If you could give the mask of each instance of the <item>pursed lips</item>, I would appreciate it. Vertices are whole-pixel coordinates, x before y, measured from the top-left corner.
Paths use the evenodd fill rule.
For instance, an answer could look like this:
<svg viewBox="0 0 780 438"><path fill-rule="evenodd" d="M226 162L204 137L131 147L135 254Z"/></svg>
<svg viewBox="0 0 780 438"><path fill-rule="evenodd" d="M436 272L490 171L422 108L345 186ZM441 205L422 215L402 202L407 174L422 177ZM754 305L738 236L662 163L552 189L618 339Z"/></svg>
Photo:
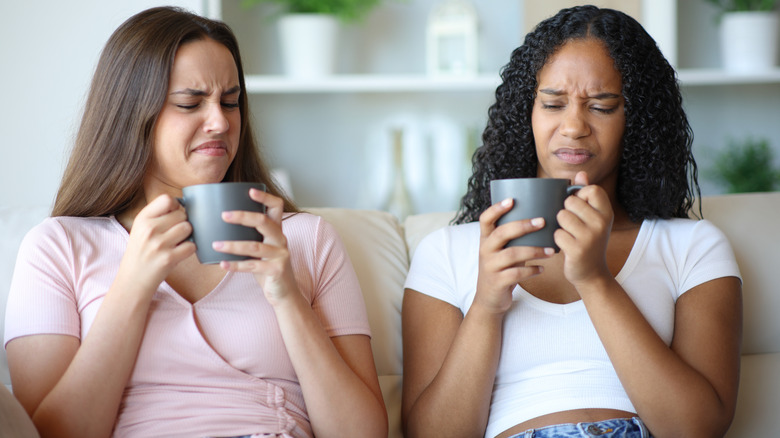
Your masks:
<svg viewBox="0 0 780 438"><path fill-rule="evenodd" d="M192 152L211 156L222 156L227 154L227 148L226 144L222 141L211 141L202 144L197 147Z"/></svg>
<svg viewBox="0 0 780 438"><path fill-rule="evenodd" d="M564 162L568 164L579 165L584 163L594 156L592 153L584 149L566 148L561 148L554 151L553 154L559 159Z"/></svg>

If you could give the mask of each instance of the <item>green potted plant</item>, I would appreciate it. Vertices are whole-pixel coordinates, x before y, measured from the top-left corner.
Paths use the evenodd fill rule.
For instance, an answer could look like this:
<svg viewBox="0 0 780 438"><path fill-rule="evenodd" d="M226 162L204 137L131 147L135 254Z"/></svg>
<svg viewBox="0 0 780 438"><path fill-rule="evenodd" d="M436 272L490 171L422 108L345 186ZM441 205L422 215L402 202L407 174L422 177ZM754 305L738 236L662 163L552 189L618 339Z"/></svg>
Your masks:
<svg viewBox="0 0 780 438"><path fill-rule="evenodd" d="M777 64L779 38L780 34L780 18L777 12L777 7L780 0L704 0L717 7L720 20L720 38L722 62L725 70L740 73L750 73L774 68Z"/></svg>
<svg viewBox="0 0 780 438"><path fill-rule="evenodd" d="M243 0L242 5L248 7L260 4L274 4L279 7L278 30L283 64L286 75L297 78L312 78L332 75L335 71L336 48L338 37L339 21L354 22L364 17L370 10L378 5L382 0Z"/></svg>
<svg viewBox="0 0 780 438"><path fill-rule="evenodd" d="M275 4L280 6L286 13L295 14L325 14L334 16L344 21L353 21L358 20L363 17L372 9L380 4L382 0L243 0L242 4L246 7L251 7L258 4Z"/></svg>
<svg viewBox="0 0 780 438"><path fill-rule="evenodd" d="M776 190L780 184L780 171L773 164L774 154L766 139L755 140L747 139L742 142L730 141L727 148L717 156L712 170L709 174L712 179L724 187L728 193L765 192Z"/></svg>

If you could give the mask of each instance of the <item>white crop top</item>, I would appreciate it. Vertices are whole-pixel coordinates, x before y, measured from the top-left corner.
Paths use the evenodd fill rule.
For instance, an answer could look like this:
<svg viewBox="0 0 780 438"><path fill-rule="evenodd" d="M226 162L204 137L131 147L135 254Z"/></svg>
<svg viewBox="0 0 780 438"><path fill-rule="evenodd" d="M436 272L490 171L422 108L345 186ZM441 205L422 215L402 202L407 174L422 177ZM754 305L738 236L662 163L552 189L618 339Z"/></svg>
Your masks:
<svg viewBox="0 0 780 438"><path fill-rule="evenodd" d="M505 316L502 347L491 403L486 437L493 437L511 427L541 415L573 409L602 408L636 412L618 378L581 301L561 305L540 300L518 286L513 291L513 306ZM675 303L680 294L716 277L741 276L731 248L724 234L707 220L672 219L668 220L645 220L624 266L616 278L660 337L670 346L673 336ZM475 296L478 268L479 223L473 223L443 228L432 233L421 242L414 255L405 287L444 301L460 309L465 316Z"/></svg>

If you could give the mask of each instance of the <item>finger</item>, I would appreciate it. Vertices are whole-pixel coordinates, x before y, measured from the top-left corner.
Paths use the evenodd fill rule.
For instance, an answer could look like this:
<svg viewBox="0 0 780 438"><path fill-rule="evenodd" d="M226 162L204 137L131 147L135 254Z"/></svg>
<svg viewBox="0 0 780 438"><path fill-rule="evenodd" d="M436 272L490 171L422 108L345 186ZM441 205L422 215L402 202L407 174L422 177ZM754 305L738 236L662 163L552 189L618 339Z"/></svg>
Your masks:
<svg viewBox="0 0 780 438"><path fill-rule="evenodd" d="M281 224L275 221L271 217L266 214L256 212L242 211L227 211L222 213L222 219L226 222L253 228L263 235L265 243L281 246L286 246L287 242L286 238L282 232L281 228Z"/></svg>
<svg viewBox="0 0 780 438"><path fill-rule="evenodd" d="M184 212L184 210L180 203L174 197L164 194L157 197L145 206L139 213L142 217L154 218L160 217L172 212L177 211Z"/></svg>
<svg viewBox="0 0 780 438"><path fill-rule="evenodd" d="M180 222L176 223L165 231L164 238L176 244L180 244L187 241L187 239L191 236L192 232L192 227L190 223L185 220Z"/></svg>
<svg viewBox="0 0 780 438"><path fill-rule="evenodd" d="M177 245L172 251L173 257L179 261L183 260L192 255L196 253L196 247L194 242L188 240L184 240Z"/></svg>
<svg viewBox="0 0 780 438"><path fill-rule="evenodd" d="M259 190L252 188L254 189L250 189L250 198L266 206L266 214L274 220L275 222L280 223L284 212L284 201L280 198L264 191Z"/></svg>
<svg viewBox="0 0 780 438"><path fill-rule="evenodd" d="M514 204L514 200L510 198L507 198L498 203L494 204L489 207L480 215L479 219L481 236L488 236L496 227L496 223L498 219L510 210Z"/></svg>
<svg viewBox="0 0 780 438"><path fill-rule="evenodd" d="M585 186L589 185L589 179L587 173L584 171L579 171L575 176L573 182L574 185L580 185Z"/></svg>
<svg viewBox="0 0 780 438"><path fill-rule="evenodd" d="M277 246L269 245L264 243L246 240L226 240L212 243L211 247L216 251L231 254L246 256L255 259L273 259L287 256L287 251Z"/></svg>
<svg viewBox="0 0 780 438"><path fill-rule="evenodd" d="M555 254L555 250L551 248L524 246L515 246L503 249L493 257L485 258L485 267L488 271L497 272L513 268L531 266L526 263L535 260L545 259Z"/></svg>
<svg viewBox="0 0 780 438"><path fill-rule="evenodd" d="M234 261L221 261L219 266L224 269L233 272L250 272L254 273L261 272L270 275L278 274L280 271L278 263L270 261L255 259L248 259L250 260Z"/></svg>
<svg viewBox="0 0 780 438"><path fill-rule="evenodd" d="M556 218L560 229L564 230L565 232L570 233L575 232L574 228L580 227L584 227L584 223L578 214L569 209L563 209L557 213Z"/></svg>
<svg viewBox="0 0 780 438"><path fill-rule="evenodd" d="M595 219L592 215L596 215L600 217L612 216L612 210L610 201L606 193L601 187L595 185L591 185L585 187L576 194L578 195L568 197L564 202L564 208L572 212L581 217L584 221L588 222Z"/></svg>
<svg viewBox="0 0 780 438"><path fill-rule="evenodd" d="M512 221L497 227L493 231L484 242L485 248L490 251L494 251L502 249L506 246L509 241L539 230L545 227L545 218L536 218Z"/></svg>
<svg viewBox="0 0 780 438"><path fill-rule="evenodd" d="M502 271L496 283L501 284L515 285L524 280L541 274L544 270L542 266L534 265L529 265L527 266L519 266Z"/></svg>
<svg viewBox="0 0 780 438"><path fill-rule="evenodd" d="M576 242L575 237L570 233L563 229L559 229L554 232L553 237L554 241L564 254L570 253Z"/></svg>

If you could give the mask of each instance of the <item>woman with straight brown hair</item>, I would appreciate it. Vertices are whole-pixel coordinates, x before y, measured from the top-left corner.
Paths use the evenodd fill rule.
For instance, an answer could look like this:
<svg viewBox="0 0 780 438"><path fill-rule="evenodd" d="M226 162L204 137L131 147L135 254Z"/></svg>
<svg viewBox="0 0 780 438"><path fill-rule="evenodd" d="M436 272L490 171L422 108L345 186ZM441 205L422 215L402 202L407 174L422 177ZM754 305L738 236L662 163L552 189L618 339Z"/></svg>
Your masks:
<svg viewBox="0 0 780 438"><path fill-rule="evenodd" d="M174 8L152 8L129 18L109 39L98 63L73 151L51 216L26 236L19 253L7 308L5 340L14 392L43 437L174 436L370 437L387 435L387 419L372 356L366 312L354 270L334 229L316 216L299 212L274 183L259 156L251 127L241 60L235 38L227 25ZM265 237L263 242L215 242L214 250L251 257L247 260L205 265L196 260L194 244L187 239L192 229L178 201L184 187L197 184L241 181L265 183L269 191L250 190L249 197L267 207L267 214L239 211L223 212L224 221L255 228Z"/></svg>

